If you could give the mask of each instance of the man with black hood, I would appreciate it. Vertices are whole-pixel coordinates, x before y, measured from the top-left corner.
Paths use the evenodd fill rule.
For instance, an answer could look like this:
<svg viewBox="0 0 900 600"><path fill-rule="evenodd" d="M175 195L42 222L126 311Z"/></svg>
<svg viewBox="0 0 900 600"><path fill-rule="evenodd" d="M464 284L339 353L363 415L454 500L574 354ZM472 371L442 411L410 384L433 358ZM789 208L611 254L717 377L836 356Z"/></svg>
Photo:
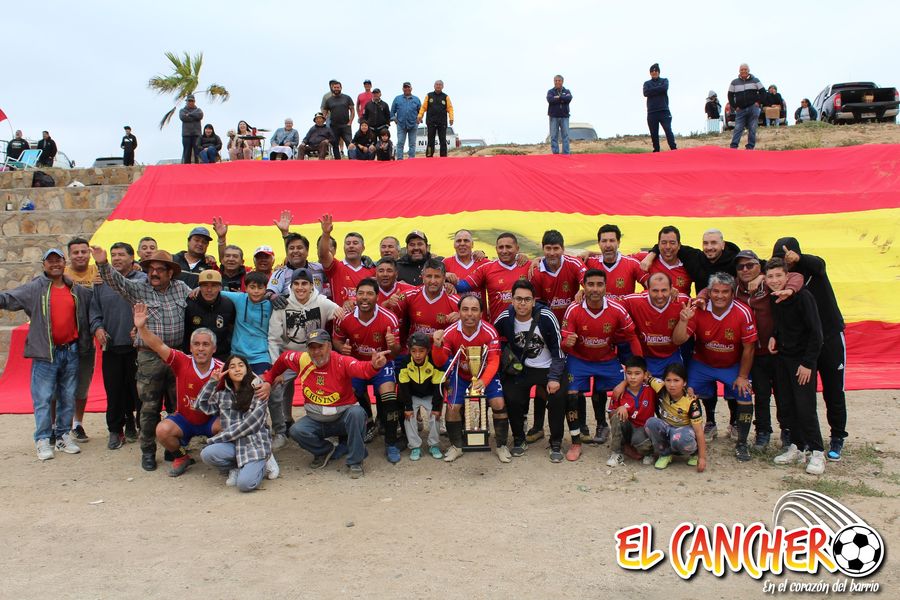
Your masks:
<svg viewBox="0 0 900 600"><path fill-rule="evenodd" d="M783 258L786 266L791 271L803 275L806 285L815 300L822 326L823 342L816 365L822 384L822 393L826 408L826 414L831 436L830 447L826 455L829 461L840 461L844 440L849 435L845 432L847 417L844 384L846 353L846 346L844 336L844 321L831 284L826 271L826 263L821 257L802 253L798 240L793 237L784 237L777 240L773 249L773 257Z"/></svg>
<svg viewBox="0 0 900 600"><path fill-rule="evenodd" d="M417 286L422 286L422 270L425 263L430 259L443 260L441 256L433 256L430 252L427 236L421 231L415 230L406 235L406 253L397 260L398 280Z"/></svg>

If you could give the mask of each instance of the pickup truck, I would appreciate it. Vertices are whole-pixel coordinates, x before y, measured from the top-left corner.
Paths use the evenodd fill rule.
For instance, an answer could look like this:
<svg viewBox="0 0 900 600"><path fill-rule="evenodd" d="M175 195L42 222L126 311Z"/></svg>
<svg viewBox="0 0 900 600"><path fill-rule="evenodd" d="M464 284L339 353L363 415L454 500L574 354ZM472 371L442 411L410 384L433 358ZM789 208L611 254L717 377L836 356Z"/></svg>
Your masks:
<svg viewBox="0 0 900 600"><path fill-rule="evenodd" d="M827 85L818 95L812 104L818 112L819 120L834 124L843 123L876 122L896 122L900 97L896 88L880 88L873 82L850 82Z"/></svg>

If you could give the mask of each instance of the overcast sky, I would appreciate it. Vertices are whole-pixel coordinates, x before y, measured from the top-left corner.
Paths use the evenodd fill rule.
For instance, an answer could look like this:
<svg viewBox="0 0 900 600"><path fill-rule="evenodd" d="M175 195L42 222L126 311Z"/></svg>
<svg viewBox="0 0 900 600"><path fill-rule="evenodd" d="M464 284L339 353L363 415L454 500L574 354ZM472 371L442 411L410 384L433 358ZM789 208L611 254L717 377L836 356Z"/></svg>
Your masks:
<svg viewBox="0 0 900 600"><path fill-rule="evenodd" d="M724 106L727 87L742 61L766 84L776 83L792 114L803 97L813 98L829 82L870 79L883 86L900 85L900 36L896 35L900 10L895 3L867 1L770 3L541 1L359 2L325 3L221 0L217 2L67 2L51 0L40 5L9 1L2 9L6 43L0 102L12 125L34 140L47 128L63 152L85 167L97 156L118 155L123 125L130 124L139 140L138 163L181 156L180 123L176 119L160 132L158 123L173 101L146 88L149 77L168 72L164 51L204 52L201 86L216 82L228 88L232 98L222 105L198 96L198 104L221 136L243 118L255 126L275 129L289 115L304 134L332 77L340 80L354 100L368 77L390 103L406 79L420 97L432 89L434 79L441 78L456 110L456 129L462 137L482 137L490 143L534 143L547 136L546 95L555 73L563 74L573 94L572 120L592 123L602 137L647 132L642 84L653 61L670 81L669 95L675 131L684 134L705 128L703 106L708 90L716 90ZM0 140L9 138L9 123L0 123ZM768 5L779 11L767 18Z"/></svg>

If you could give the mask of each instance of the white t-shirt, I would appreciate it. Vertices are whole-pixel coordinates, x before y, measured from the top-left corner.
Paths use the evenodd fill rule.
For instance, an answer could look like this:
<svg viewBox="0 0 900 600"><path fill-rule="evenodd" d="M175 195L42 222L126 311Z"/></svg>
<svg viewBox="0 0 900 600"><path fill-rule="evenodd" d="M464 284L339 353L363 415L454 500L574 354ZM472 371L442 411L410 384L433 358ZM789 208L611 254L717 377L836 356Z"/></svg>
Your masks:
<svg viewBox="0 0 900 600"><path fill-rule="evenodd" d="M809 109L807 108L801 108L800 115L800 120L803 121L808 121L810 120L810 116Z"/></svg>
<svg viewBox="0 0 900 600"><path fill-rule="evenodd" d="M533 368L549 368L551 365L551 356L541 335L540 328L535 327L529 346L525 349L523 354L524 360L524 365ZM531 327L532 318L525 322L514 319L515 341L515 346L522 347L525 339Z"/></svg>

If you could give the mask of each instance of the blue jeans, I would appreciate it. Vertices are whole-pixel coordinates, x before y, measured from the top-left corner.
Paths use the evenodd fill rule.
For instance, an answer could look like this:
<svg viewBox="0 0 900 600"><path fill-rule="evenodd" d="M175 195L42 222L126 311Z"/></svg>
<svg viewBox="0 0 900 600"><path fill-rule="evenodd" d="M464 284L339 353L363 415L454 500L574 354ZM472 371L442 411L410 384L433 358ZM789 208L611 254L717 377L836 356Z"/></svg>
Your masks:
<svg viewBox="0 0 900 600"><path fill-rule="evenodd" d="M54 432L58 438L71 430L75 406L75 394L78 378L79 355L76 342L67 346L54 348L53 361L33 359L32 366L31 389L36 427L33 440L49 439ZM51 402L56 396L56 418L55 429L51 423Z"/></svg>
<svg viewBox="0 0 900 600"><path fill-rule="evenodd" d="M553 154L560 154L559 143L559 138L562 138L562 154L569 154L569 117L549 117L550 127L550 138L551 150Z"/></svg>
<svg viewBox="0 0 900 600"><path fill-rule="evenodd" d="M264 478L266 461L265 459L250 461L241 467L237 466L236 448L233 442L221 442L207 445L201 452L201 460L206 464L218 469L226 475L229 469L239 468L239 473L237 479L236 486L240 492L249 492L258 488Z"/></svg>
<svg viewBox="0 0 900 600"><path fill-rule="evenodd" d="M366 152L362 151L357 147L349 148L348 155L349 159L354 160L375 160L375 155L374 151L370 152Z"/></svg>
<svg viewBox="0 0 900 600"><path fill-rule="evenodd" d="M735 127L730 147L734 149L738 148L744 129L748 129L748 139L746 149L754 149L756 141L756 133L758 125L758 119L760 112L759 106L754 105L749 107L737 110L735 120Z"/></svg>
<svg viewBox="0 0 900 600"><path fill-rule="evenodd" d="M645 431L652 442L655 452L659 457L673 454L680 455L690 455L696 453L698 447L695 433L692 426L675 427L656 417L651 417L645 424Z"/></svg>
<svg viewBox="0 0 900 600"><path fill-rule="evenodd" d="M415 158L416 150L417 126L414 126L410 128L404 128L397 125L397 134L398 138L396 146L396 160L403 160L403 147L408 137L408 156L410 159Z"/></svg>
<svg viewBox="0 0 900 600"><path fill-rule="evenodd" d="M366 454L364 439L366 422L366 413L360 405L356 404L343 411L337 420L329 422L317 421L306 415L298 421L289 429L289 436L303 448L316 456L323 456L330 452L333 444L326 438L338 436L346 436L349 451L346 458L346 465L361 464Z"/></svg>
<svg viewBox="0 0 900 600"><path fill-rule="evenodd" d="M218 152L214 146L208 146L200 150L199 154L200 162L204 164L215 163L218 157Z"/></svg>

